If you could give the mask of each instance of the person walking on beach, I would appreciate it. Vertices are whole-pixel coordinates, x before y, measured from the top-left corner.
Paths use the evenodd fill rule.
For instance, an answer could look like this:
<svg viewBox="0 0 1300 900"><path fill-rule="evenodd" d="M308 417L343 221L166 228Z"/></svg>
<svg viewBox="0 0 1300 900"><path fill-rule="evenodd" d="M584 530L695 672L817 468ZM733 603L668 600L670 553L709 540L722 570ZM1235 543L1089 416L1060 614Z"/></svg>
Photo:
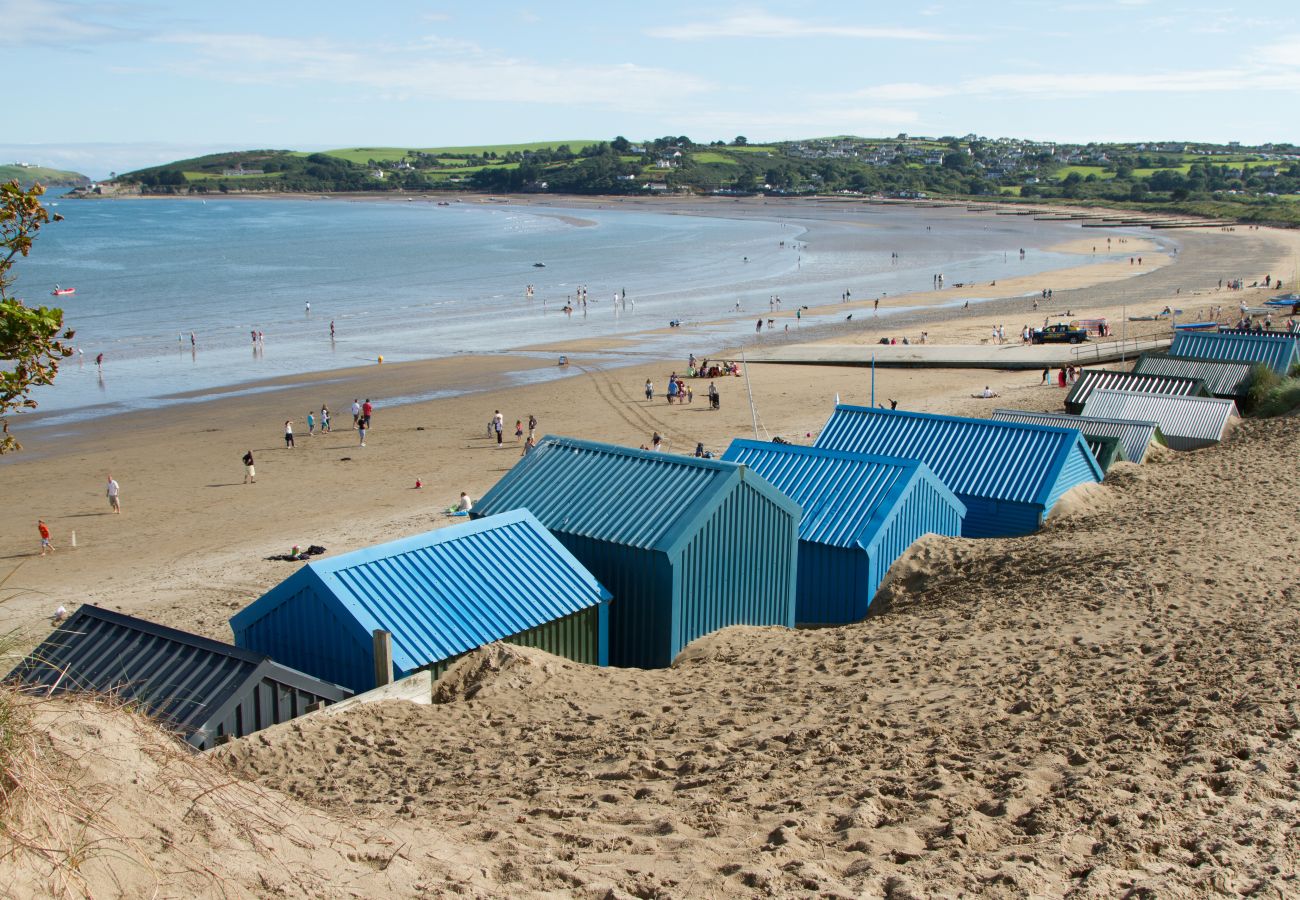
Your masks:
<svg viewBox="0 0 1300 900"><path fill-rule="evenodd" d="M653 385L651 379L647 378L645 384L645 396L648 401L653 401Z"/></svg>
<svg viewBox="0 0 1300 900"><path fill-rule="evenodd" d="M331 431L330 416L327 407L323 404L320 411L320 426L322 435Z"/></svg>
<svg viewBox="0 0 1300 900"><path fill-rule="evenodd" d="M312 411L310 409L306 415L306 421L309 432L309 437L313 437L315 433L315 419Z"/></svg>
<svg viewBox="0 0 1300 900"><path fill-rule="evenodd" d="M715 382L710 382L708 390L708 395L711 409L716 410L720 409L720 398Z"/></svg>
<svg viewBox="0 0 1300 900"><path fill-rule="evenodd" d="M373 406L369 397L362 405L361 410L361 415L362 419L365 423L367 429L370 429L372 424L371 419L373 411Z"/></svg>
<svg viewBox="0 0 1300 900"><path fill-rule="evenodd" d="M359 436L359 446L363 447L367 446L365 440L367 428L367 421L363 418L359 418L356 425Z"/></svg>
<svg viewBox="0 0 1300 900"><path fill-rule="evenodd" d="M528 439L534 439L538 421L535 415L530 414L528 421Z"/></svg>
<svg viewBox="0 0 1300 900"><path fill-rule="evenodd" d="M502 414L498 408L494 413L491 423L492 432L495 436L498 450L502 445L504 426L504 419Z"/></svg>
<svg viewBox="0 0 1300 900"><path fill-rule="evenodd" d="M286 420L285 425L285 431L284 438L286 450L295 448L292 420Z"/></svg>
<svg viewBox="0 0 1300 900"><path fill-rule="evenodd" d="M243 456L243 462L245 470L244 484L255 483L255 474L254 457L250 448Z"/></svg>
<svg viewBox="0 0 1300 900"><path fill-rule="evenodd" d="M517 419L516 423L515 432L515 437L517 442L521 440L523 436L523 425L522 420Z"/></svg>
<svg viewBox="0 0 1300 900"><path fill-rule="evenodd" d="M111 510L116 514L120 514L121 510L120 505L120 486L110 473L108 477L106 489L106 494Z"/></svg>
<svg viewBox="0 0 1300 900"><path fill-rule="evenodd" d="M38 531L40 535L40 556L45 556L55 550L50 539L50 531L46 523L42 520L38 518Z"/></svg>
<svg viewBox="0 0 1300 900"><path fill-rule="evenodd" d="M355 428L358 424L361 413L361 406L357 398L355 398L351 407L351 411L353 418Z"/></svg>

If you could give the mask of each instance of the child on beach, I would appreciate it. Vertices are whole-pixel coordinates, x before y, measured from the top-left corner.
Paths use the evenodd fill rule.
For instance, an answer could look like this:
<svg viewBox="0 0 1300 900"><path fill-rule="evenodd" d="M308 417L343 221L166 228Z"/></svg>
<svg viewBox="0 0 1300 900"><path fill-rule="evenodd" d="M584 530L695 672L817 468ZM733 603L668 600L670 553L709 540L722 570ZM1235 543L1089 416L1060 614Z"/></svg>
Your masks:
<svg viewBox="0 0 1300 900"><path fill-rule="evenodd" d="M286 450L295 448L292 420L287 420L284 424L285 430L284 438Z"/></svg>
<svg viewBox="0 0 1300 900"><path fill-rule="evenodd" d="M523 435L523 425L522 420L517 420L515 428L515 435L516 441L522 440Z"/></svg>
<svg viewBox="0 0 1300 900"><path fill-rule="evenodd" d="M40 536L41 547L40 556L45 556L56 549L52 545L50 539L50 531L46 523L42 520L38 519L38 529Z"/></svg>
<svg viewBox="0 0 1300 900"><path fill-rule="evenodd" d="M330 416L326 406L322 405L320 412L320 428L322 434L329 433L331 432Z"/></svg>
<svg viewBox="0 0 1300 900"><path fill-rule="evenodd" d="M244 483L255 483L255 471L253 454L250 448L243 456L243 463L246 469Z"/></svg>
<svg viewBox="0 0 1300 900"><path fill-rule="evenodd" d="M309 436L314 436L315 430L315 418L311 410L306 415L306 421L309 432Z"/></svg>

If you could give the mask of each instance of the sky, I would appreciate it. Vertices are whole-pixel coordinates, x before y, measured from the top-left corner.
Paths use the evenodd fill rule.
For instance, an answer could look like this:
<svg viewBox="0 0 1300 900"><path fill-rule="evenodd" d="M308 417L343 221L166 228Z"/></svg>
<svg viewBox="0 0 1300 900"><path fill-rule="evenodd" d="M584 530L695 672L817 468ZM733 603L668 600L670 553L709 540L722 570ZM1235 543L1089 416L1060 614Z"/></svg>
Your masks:
<svg viewBox="0 0 1300 900"><path fill-rule="evenodd" d="M1300 4L1263 0L1247 4L1137 0L867 3L786 1L765 3L653 2L446 3L387 0L382 3L282 0L208 2L131 0L0 0L0 37L10 84L0 122L0 162L23 161L77 170L96 177L219 150L274 148L306 150L361 146L425 147L685 135L699 143L745 135L751 143L846 134L1015 137L1068 142L1166 140L1300 142Z"/></svg>

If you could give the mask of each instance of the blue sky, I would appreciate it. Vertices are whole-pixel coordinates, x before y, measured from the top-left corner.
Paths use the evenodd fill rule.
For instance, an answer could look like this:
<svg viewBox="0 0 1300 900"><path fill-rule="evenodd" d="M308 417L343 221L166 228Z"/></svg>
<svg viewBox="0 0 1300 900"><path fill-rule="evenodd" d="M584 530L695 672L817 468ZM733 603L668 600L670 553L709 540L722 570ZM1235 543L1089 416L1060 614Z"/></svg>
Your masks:
<svg viewBox="0 0 1300 900"><path fill-rule="evenodd" d="M0 158L66 166L96 176L214 150L260 148L316 149L351 146L437 146L625 136L634 140L672 134L707 141L745 135L753 142L841 134L987 135L1068 141L1168 139L1300 142L1300 6L1270 1L1247 4L1124 0L862 4L790 0L753 4L695 2L577 3L297 2L0 0L0 28L9 76L26 74L28 87L9 91L0 136Z"/></svg>

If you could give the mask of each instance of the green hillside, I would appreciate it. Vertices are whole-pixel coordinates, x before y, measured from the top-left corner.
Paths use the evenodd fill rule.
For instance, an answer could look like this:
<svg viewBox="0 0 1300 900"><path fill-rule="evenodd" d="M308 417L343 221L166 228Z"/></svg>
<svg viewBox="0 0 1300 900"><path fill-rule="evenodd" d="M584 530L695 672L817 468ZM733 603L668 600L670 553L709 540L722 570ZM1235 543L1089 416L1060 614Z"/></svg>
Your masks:
<svg viewBox="0 0 1300 900"><path fill-rule="evenodd" d="M18 181L23 187L28 187L32 184L38 182L48 187L76 186L90 183L90 179L81 173L44 167L18 164L0 164L0 182Z"/></svg>
<svg viewBox="0 0 1300 900"><path fill-rule="evenodd" d="M478 157L491 155L504 156L508 154L552 150L564 146L570 147L576 153L599 142L593 140L583 139L568 141L552 141L514 144L448 147L417 148L371 147L344 148L321 151L326 155L342 159L359 164L394 162L417 156L454 158L474 156ZM305 157L311 154L301 150L297 155Z"/></svg>

